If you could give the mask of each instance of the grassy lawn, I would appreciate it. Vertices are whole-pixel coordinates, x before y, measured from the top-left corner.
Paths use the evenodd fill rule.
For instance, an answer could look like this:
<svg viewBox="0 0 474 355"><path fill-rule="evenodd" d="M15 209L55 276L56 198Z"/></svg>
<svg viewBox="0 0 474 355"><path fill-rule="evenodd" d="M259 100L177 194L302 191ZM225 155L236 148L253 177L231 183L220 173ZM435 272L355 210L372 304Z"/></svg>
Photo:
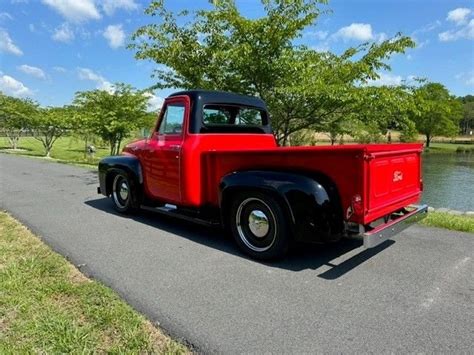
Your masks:
<svg viewBox="0 0 474 355"><path fill-rule="evenodd" d="M96 147L97 151L93 159L90 159L84 156L84 142L78 138L72 137L63 137L58 139L54 145L51 153L51 157L62 162L71 163L75 163L96 165L101 158L107 156L110 152L108 147ZM19 142L19 151L11 153L31 156L44 157L44 149L40 141L37 140L32 137L22 137ZM0 150L9 148L8 141L4 138L0 138Z"/></svg>
<svg viewBox="0 0 474 355"><path fill-rule="evenodd" d="M99 160L104 157L109 155L109 147L96 147L97 151L92 159L84 155L84 143L81 139L74 137L61 137L55 144L52 150L51 157L56 160L66 163L83 164L96 166ZM17 152L7 151L11 153L39 157L44 157L44 149L41 142L31 137L21 137L19 144L19 149ZM428 153L455 153L459 146L474 153L474 144L439 143L432 143ZM9 146L6 138L0 138L0 151L9 148ZM317 141L316 145L327 144L329 142L322 141Z"/></svg>
<svg viewBox="0 0 474 355"><path fill-rule="evenodd" d="M110 289L95 281L88 279L62 257L51 250L23 226L7 214L0 211L0 354L33 353L161 353L178 354L189 353L187 348L172 340L124 302Z"/></svg>
<svg viewBox="0 0 474 355"><path fill-rule="evenodd" d="M467 144L447 143L430 143L429 153L455 153L458 148L461 147L465 149L469 150L474 153L474 144Z"/></svg>
<svg viewBox="0 0 474 355"><path fill-rule="evenodd" d="M430 226L443 228L451 230L466 232L474 233L474 217L466 216L462 216L452 215L445 213L435 212L431 212L427 214L429 215L420 223L422 224Z"/></svg>

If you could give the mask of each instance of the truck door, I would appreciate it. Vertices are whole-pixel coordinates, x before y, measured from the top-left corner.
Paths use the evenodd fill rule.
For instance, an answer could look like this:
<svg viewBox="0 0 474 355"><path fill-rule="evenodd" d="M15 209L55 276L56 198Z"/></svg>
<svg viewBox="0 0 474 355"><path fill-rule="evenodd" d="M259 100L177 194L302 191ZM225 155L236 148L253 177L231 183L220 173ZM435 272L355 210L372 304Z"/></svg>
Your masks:
<svg viewBox="0 0 474 355"><path fill-rule="evenodd" d="M181 150L185 129L185 118L189 113L189 99L186 97L174 97L166 101L161 112L156 129L145 150L143 160L145 184L149 194L153 197L167 202L179 204L181 200Z"/></svg>

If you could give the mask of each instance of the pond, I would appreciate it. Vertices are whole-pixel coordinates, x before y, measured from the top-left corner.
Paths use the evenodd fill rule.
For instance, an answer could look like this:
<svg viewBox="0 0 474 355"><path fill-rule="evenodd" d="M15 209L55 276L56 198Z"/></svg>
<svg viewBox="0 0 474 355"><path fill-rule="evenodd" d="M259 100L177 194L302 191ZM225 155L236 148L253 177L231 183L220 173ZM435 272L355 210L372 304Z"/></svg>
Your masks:
<svg viewBox="0 0 474 355"><path fill-rule="evenodd" d="M423 154L423 168L424 190L422 201L430 206L437 208L444 207L457 210L466 211L474 211L474 154L460 153L445 154L437 153Z"/></svg>

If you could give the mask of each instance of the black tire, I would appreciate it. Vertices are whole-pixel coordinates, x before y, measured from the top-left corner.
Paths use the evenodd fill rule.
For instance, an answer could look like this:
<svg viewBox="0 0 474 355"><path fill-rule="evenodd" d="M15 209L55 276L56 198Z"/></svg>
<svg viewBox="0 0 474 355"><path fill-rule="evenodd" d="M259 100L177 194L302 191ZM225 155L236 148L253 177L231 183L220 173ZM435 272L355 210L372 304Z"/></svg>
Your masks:
<svg viewBox="0 0 474 355"><path fill-rule="evenodd" d="M263 260L269 260L283 257L287 253L290 239L290 232L287 214L279 202L274 198L268 194L257 192L242 192L233 196L233 200L230 207L230 216L229 225L233 236L237 244L242 251L254 259Z"/></svg>
<svg viewBox="0 0 474 355"><path fill-rule="evenodd" d="M125 214L133 212L136 210L133 206L132 201L134 197L133 195L135 192L130 178L126 173L121 171L114 175L112 182L112 190L111 198L113 202L114 207L117 212Z"/></svg>

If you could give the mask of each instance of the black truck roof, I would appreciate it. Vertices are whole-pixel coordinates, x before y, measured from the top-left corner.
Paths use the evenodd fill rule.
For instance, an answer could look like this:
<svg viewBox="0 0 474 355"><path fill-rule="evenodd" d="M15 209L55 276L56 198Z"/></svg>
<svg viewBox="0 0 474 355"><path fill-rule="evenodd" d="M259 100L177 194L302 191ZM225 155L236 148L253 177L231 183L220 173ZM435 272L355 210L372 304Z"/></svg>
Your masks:
<svg viewBox="0 0 474 355"><path fill-rule="evenodd" d="M190 133L272 133L269 116L267 112L267 108L265 102L259 98L251 96L242 95L223 91L197 90L189 90L173 93L168 97L183 96L188 96L194 104L191 105L190 126ZM231 104L252 107L264 111L264 123L262 127L243 126L215 125L212 127L205 126L202 120L202 108L207 104Z"/></svg>
<svg viewBox="0 0 474 355"><path fill-rule="evenodd" d="M265 102L259 98L252 96L243 95L234 93L221 91L203 90L185 90L187 91L182 91L171 94L169 97L185 95L190 97L192 101L196 102L200 105L208 104L213 103L226 103L230 104L233 103L242 105L255 107L266 111L267 109Z"/></svg>

